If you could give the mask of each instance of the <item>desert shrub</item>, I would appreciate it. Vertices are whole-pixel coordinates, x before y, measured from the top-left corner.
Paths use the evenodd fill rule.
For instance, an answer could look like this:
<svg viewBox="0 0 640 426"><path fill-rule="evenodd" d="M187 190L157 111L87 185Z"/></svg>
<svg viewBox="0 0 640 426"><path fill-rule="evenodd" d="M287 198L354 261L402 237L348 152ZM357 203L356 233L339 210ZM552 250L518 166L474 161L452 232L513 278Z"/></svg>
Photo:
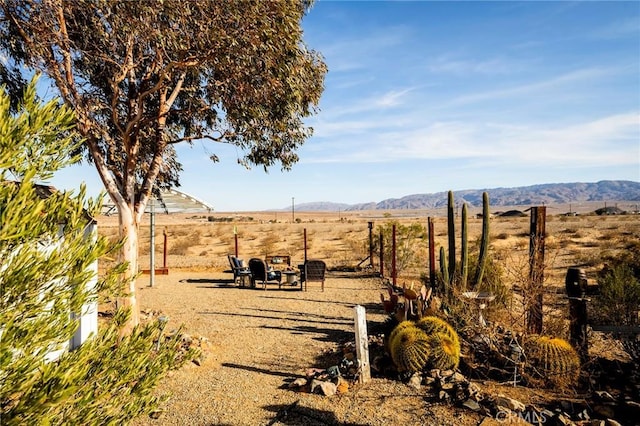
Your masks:
<svg viewBox="0 0 640 426"><path fill-rule="evenodd" d="M414 264L417 258L416 241L423 241L426 237L426 230L423 225L416 223L406 225L402 224L397 221L390 221L378 227L378 231L374 237L374 250L380 254L380 235L382 235L384 248L383 258L387 270L392 263L392 231L394 224L396 228L396 271L399 273Z"/></svg>
<svg viewBox="0 0 640 426"><path fill-rule="evenodd" d="M277 244L280 240L278 234L274 232L269 232L263 237L261 245L261 250L263 255L266 256L270 254L274 254L276 250Z"/></svg>
<svg viewBox="0 0 640 426"><path fill-rule="evenodd" d="M222 217L208 216L207 218L208 222L231 222L234 220L233 217Z"/></svg>
<svg viewBox="0 0 640 426"><path fill-rule="evenodd" d="M193 245L189 237L174 239L169 245L169 251L168 249L170 255L185 255L188 253L188 249Z"/></svg>
<svg viewBox="0 0 640 426"><path fill-rule="evenodd" d="M605 269L598 277L599 293L594 299L592 303L592 307L590 316L596 321L600 323L606 323L620 325L634 325L638 323L638 312L640 309L640 282L633 272L633 269L625 263L621 263Z"/></svg>
<svg viewBox="0 0 640 426"><path fill-rule="evenodd" d="M359 236L350 236L342 240L347 248L350 255L350 259L353 260L359 261L366 258L368 256L369 244L368 235L365 240L357 237ZM364 263L368 265L370 263L366 262Z"/></svg>

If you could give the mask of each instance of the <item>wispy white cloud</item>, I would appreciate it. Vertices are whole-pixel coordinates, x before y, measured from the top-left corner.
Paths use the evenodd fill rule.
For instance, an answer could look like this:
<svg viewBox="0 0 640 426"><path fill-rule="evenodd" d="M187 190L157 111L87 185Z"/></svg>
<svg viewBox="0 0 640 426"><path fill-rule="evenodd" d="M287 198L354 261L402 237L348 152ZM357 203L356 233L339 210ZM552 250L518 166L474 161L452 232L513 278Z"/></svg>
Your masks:
<svg viewBox="0 0 640 426"><path fill-rule="evenodd" d="M436 73L445 73L466 76L470 74L500 75L511 74L526 69L526 65L504 57L497 57L490 59L455 58L449 55L442 55L427 63L426 68L429 72Z"/></svg>
<svg viewBox="0 0 640 426"><path fill-rule="evenodd" d="M572 71L544 80L518 85L506 88L474 93L460 96L454 99L450 102L450 106L468 104L525 95L533 93L539 95L542 91L563 85L578 82L587 82L608 75L612 75L621 71L616 68L606 68L592 67Z"/></svg>
<svg viewBox="0 0 640 426"><path fill-rule="evenodd" d="M414 88L404 88L386 91L381 93L366 94L366 96L356 97L351 96L349 99L345 100L340 99L333 101L332 105L324 110L317 119L326 122L338 122L344 119L345 116L358 114L361 115L363 120L367 120L367 114L378 113L390 113L389 110L401 107L407 104L409 96L414 90Z"/></svg>
<svg viewBox="0 0 640 426"><path fill-rule="evenodd" d="M619 38L634 37L637 41L637 38L640 33L640 24L637 17L629 17L610 23L607 25L596 29L587 34L589 36L596 39L610 40Z"/></svg>
<svg viewBox="0 0 640 426"><path fill-rule="evenodd" d="M556 165L579 163L584 166L605 166L628 165L637 163L640 155L640 112L629 112L578 123L544 127L530 123L516 124L493 122L470 122L440 121L414 127L397 126L395 130L390 130L388 125L378 124L380 132L369 134L366 140L354 140L349 137L340 137L337 131L329 143L332 148L316 153L317 157L306 161L358 163L356 162L376 162L387 163L399 161L420 159L429 160L481 159L492 164L518 164L531 166ZM376 127L376 121L351 123L359 129ZM347 129L347 123L341 123L342 129Z"/></svg>

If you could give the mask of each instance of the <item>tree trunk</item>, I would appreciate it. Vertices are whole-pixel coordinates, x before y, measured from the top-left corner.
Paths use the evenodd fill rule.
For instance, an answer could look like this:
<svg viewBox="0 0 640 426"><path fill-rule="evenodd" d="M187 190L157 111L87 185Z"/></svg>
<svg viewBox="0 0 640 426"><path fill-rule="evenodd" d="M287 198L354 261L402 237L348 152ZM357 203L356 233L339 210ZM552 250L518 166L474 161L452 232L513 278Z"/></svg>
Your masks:
<svg viewBox="0 0 640 426"><path fill-rule="evenodd" d="M130 332L133 328L139 324L139 307L136 296L136 290L135 281L138 271L138 232L139 224L130 207L125 203L117 204L119 220L119 237L125 238L124 245L120 253L121 257L120 261L128 262L128 266L123 277L123 283L126 296L117 298L117 307L122 308L129 308L131 312L130 320L125 328L124 332Z"/></svg>

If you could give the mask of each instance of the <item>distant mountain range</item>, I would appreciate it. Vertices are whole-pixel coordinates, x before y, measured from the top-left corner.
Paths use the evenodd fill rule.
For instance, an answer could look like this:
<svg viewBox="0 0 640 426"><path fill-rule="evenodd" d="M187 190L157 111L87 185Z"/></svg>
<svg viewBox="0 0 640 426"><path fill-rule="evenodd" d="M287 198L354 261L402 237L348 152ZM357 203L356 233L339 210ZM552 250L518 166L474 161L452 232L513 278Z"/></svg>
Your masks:
<svg viewBox="0 0 640 426"><path fill-rule="evenodd" d="M591 183L555 183L509 188L476 189L453 191L457 203L465 202L470 206L482 206L482 195L484 191L488 191L491 206L525 206L563 204L587 202L640 201L640 182L617 180L610 180ZM447 207L448 191L429 194L416 194L374 202L355 204L347 204L328 202L318 202L304 203L294 206L299 211L344 211L402 209L423 209Z"/></svg>

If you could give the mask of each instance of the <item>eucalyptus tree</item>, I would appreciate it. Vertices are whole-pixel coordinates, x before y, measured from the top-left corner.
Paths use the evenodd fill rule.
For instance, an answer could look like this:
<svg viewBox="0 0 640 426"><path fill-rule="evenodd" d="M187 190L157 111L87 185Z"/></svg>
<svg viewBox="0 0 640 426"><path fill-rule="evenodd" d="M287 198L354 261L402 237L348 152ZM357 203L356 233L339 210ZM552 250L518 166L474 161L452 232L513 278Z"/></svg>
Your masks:
<svg viewBox="0 0 640 426"><path fill-rule="evenodd" d="M138 307L132 278L137 270L138 228L152 189L178 185L181 167L174 149L176 143L200 140L232 144L239 148L239 162L246 167L261 166L265 169L278 163L287 171L298 159L296 151L313 132L302 120L316 113L327 69L321 55L305 45L301 23L312 2L308 0L216 0L202 1L156 0L125 1L111 0L3 0L0 6L0 52L8 59L7 68L26 74L37 70L47 75L63 101L77 116L77 130L85 140L81 149L87 160L95 166L109 196L118 209L120 235L126 238L121 258L129 262L128 297L121 301L132 307L132 326L138 323ZM219 161L214 152L210 160Z"/></svg>

